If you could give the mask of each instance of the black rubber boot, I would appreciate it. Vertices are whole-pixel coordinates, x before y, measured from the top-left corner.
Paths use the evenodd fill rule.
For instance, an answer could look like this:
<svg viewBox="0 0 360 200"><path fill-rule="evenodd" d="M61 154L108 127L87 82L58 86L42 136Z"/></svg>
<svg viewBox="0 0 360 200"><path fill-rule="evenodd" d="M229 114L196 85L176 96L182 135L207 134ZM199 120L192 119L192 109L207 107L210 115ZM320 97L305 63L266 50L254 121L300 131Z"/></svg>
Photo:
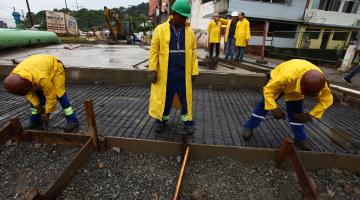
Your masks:
<svg viewBox="0 0 360 200"><path fill-rule="evenodd" d="M195 131L195 127L192 125L186 125L184 128L185 133L188 135L193 135Z"/></svg>
<svg viewBox="0 0 360 200"><path fill-rule="evenodd" d="M68 123L64 126L63 130L65 131L63 132L71 132L79 126L79 123L77 122L75 123Z"/></svg>
<svg viewBox="0 0 360 200"><path fill-rule="evenodd" d="M311 151L311 147L309 145L306 141L307 140L303 140L299 141L295 141L294 143L300 150L305 151Z"/></svg>
<svg viewBox="0 0 360 200"><path fill-rule="evenodd" d="M158 120L156 120L155 123L155 128L154 129L156 133L162 133L164 131L166 123L162 122Z"/></svg>
<svg viewBox="0 0 360 200"><path fill-rule="evenodd" d="M43 127L41 121L37 121L39 122L30 122L29 127L28 125L28 129L33 130L43 130Z"/></svg>
<svg viewBox="0 0 360 200"><path fill-rule="evenodd" d="M248 139L249 141L252 136L253 134L253 129L248 128L244 128L246 129L244 130L242 135L243 139L247 141Z"/></svg>

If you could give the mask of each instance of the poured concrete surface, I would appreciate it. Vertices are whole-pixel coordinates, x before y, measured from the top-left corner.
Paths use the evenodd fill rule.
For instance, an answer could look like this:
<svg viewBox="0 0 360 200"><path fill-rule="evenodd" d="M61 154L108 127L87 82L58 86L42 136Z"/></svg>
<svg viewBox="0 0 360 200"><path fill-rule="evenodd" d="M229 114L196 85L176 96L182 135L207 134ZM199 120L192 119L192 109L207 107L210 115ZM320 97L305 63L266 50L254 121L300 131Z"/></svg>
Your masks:
<svg viewBox="0 0 360 200"><path fill-rule="evenodd" d="M113 45L91 44L75 45L65 44L63 45L56 45L44 47L24 49L13 49L0 52L0 66L6 66L11 65L10 59L16 59L17 61L21 61L31 55L38 54L50 54L55 56L64 63L65 67L80 68L100 68L123 69L147 70L148 61L145 62L138 65L137 64L149 58L148 52L148 48L143 48L137 45ZM217 73L225 73L248 74L256 74L256 73L243 69L237 68L232 70L225 67L220 66L215 70L208 70L201 66L199 66L200 71L207 71ZM203 50L199 50L200 55L202 51ZM137 65L135 69L134 65Z"/></svg>
<svg viewBox="0 0 360 200"><path fill-rule="evenodd" d="M153 129L154 120L148 116L149 86L140 86L105 84L67 84L67 91L71 102L81 122L80 132L87 133L87 125L83 102L87 98L93 99L99 135L106 135L172 141L179 141L183 126L180 119L180 112L172 109L170 122L164 133L156 134ZM288 137L293 137L289 124L284 120L276 120L269 116L266 121L255 130L255 136L248 142L244 141L241 136L243 125L249 116L256 100L261 93L246 89L232 90L217 90L198 88L193 90L193 111L196 128L195 134L188 139L193 143L272 148L279 148L282 140ZM305 129L309 136L309 143L313 151L317 151L358 154L360 152L354 141L360 139L360 113L339 104L335 103L325 114L323 119L305 125ZM30 112L30 107L25 98L7 94L1 86L0 91L0 126L4 125L11 117L19 117L25 127L27 125ZM50 125L50 130L60 131L65 123L63 112L58 104L58 108L53 116ZM337 137L342 137L349 145L336 144L331 139L336 132ZM305 103L305 111L309 110L316 102L308 98ZM280 106L285 110L283 101L279 100Z"/></svg>

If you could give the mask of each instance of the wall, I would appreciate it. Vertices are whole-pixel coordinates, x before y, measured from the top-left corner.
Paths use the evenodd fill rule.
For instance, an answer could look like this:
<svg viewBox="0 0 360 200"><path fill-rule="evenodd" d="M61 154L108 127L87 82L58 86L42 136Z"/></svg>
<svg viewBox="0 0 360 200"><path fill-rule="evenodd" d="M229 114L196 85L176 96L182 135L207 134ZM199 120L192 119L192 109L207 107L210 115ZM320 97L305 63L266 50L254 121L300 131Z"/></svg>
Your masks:
<svg viewBox="0 0 360 200"><path fill-rule="evenodd" d="M212 14L214 13L214 4L212 1L204 4L201 4L202 0L194 0L192 1L191 20L191 27L195 30L201 30L206 31L208 23L210 22Z"/></svg>
<svg viewBox="0 0 360 200"><path fill-rule="evenodd" d="M327 11L312 9L307 9L305 13L304 19L305 23L323 25L330 25L343 26L356 27L360 27L360 24L356 25L356 23L360 23L360 15L358 14L352 14L339 12L331 11Z"/></svg>
<svg viewBox="0 0 360 200"><path fill-rule="evenodd" d="M233 11L244 12L248 17L257 18L269 19L289 21L302 21L303 14L305 9L306 0L292 0L291 6L280 4L268 3L262 2L256 2L241 0L229 0L229 12Z"/></svg>

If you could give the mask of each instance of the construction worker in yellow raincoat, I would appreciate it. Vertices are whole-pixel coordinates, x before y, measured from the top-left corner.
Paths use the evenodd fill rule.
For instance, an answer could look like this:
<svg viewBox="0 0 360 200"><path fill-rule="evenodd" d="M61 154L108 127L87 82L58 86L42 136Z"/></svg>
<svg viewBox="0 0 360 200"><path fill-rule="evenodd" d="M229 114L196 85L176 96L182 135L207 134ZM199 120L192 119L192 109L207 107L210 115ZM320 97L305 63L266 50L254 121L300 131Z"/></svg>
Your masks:
<svg viewBox="0 0 360 200"><path fill-rule="evenodd" d="M238 61L242 62L245 52L245 47L247 46L251 36L250 33L250 25L249 21L245 18L245 15L242 11L239 16L239 20L237 23L235 33L235 37L236 43L235 43L237 51L236 57L235 60Z"/></svg>
<svg viewBox="0 0 360 200"><path fill-rule="evenodd" d="M154 31L149 54L149 73L152 80L151 88L149 112L150 116L156 119L155 126L155 131L159 133L163 131L167 121L169 121L169 116L174 96L177 95L181 103L181 119L185 126L185 132L190 135L194 133L194 126L192 112L192 81L194 77L198 75L198 66L195 36L186 19L190 17L191 7L188 0L176 0L172 7L172 14L168 21L158 26Z"/></svg>
<svg viewBox="0 0 360 200"><path fill-rule="evenodd" d="M208 30L208 43L209 47L210 57L211 59L213 56L213 51L215 45L216 56L215 56L217 59L219 55L220 41L221 25L222 25L220 21L219 14L215 13L213 16L213 20L212 20L209 22L207 32Z"/></svg>
<svg viewBox="0 0 360 200"><path fill-rule="evenodd" d="M245 123L243 137L245 140L249 140L253 134L253 129L257 127L265 118L266 115L270 110L275 119L285 119L285 114L278 106L276 102L283 94L286 102L288 118L290 125L295 136L295 145L296 145L303 150L310 150L310 148L306 141L307 136L304 130L304 123L310 122L314 119L320 119L323 115L324 111L333 103L333 97L331 91L322 71L315 65L305 60L294 59L281 64L271 71L270 78L263 90L263 95L259 100L251 115L250 119ZM310 112L303 113L303 100L305 96L312 97L316 97L318 102Z"/></svg>
<svg viewBox="0 0 360 200"><path fill-rule="evenodd" d="M47 122L49 120L50 114L56 110L56 101L58 100L64 110L65 116L68 122L64 128L64 131L69 132L79 125L77 117L70 104L65 91L65 73L63 64L55 57L51 55L34 55L29 57L16 66L14 70L8 75L4 81L4 88L10 93L22 96L26 96L31 105L30 128L35 128L43 122Z"/></svg>

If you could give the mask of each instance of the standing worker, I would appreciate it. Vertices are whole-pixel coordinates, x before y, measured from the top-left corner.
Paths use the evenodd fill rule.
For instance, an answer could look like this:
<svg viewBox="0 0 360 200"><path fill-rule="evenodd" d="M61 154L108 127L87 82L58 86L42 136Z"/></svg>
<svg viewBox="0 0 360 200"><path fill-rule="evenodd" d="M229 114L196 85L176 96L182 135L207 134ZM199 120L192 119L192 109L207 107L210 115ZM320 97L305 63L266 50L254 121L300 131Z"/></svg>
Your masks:
<svg viewBox="0 0 360 200"><path fill-rule="evenodd" d="M33 55L23 61L8 75L4 81L4 88L10 93L22 96L26 96L31 105L30 129L38 126L42 123L48 123L50 116L50 114L56 110L56 100L59 101L64 111L67 122L64 128L64 132L69 132L76 128L79 125L77 117L70 104L65 91L65 76L63 64L53 56L49 55Z"/></svg>
<svg viewBox="0 0 360 200"><path fill-rule="evenodd" d="M213 56L213 51L215 45L216 57L217 59L219 55L220 42L221 24L219 17L219 16L216 12L213 17L213 20L210 21L208 25L208 41L210 54L210 58L214 57Z"/></svg>
<svg viewBox="0 0 360 200"><path fill-rule="evenodd" d="M149 55L149 74L152 81L151 88L149 113L151 117L155 118L155 131L159 133L163 131L167 121L169 121L169 116L174 96L177 95L181 103L181 119L185 126L184 131L190 135L194 133L194 126L192 114L192 81L198 74L198 65L195 35L187 21L190 16L191 11L191 7L188 0L176 0L172 7L172 13L168 21L160 25L154 30Z"/></svg>
<svg viewBox="0 0 360 200"><path fill-rule="evenodd" d="M307 136L304 130L304 123L313 121L313 118L320 119L325 111L333 102L333 97L329 88L329 86L321 70L316 66L306 60L294 59L281 64L271 71L270 79L263 89L263 95L259 100L251 115L250 119L244 125L245 129L243 135L242 135L245 140L249 140L253 134L253 129L257 127L265 118L266 114L270 111L275 119L284 119L285 115L275 102L283 95L285 96L288 118L290 125L295 136L295 143L301 150L311 150L306 141ZM303 113L303 100L305 96L310 97L317 97L318 102L312 110L306 113Z"/></svg>
<svg viewBox="0 0 360 200"><path fill-rule="evenodd" d="M243 60L244 55L245 51L245 48L248 44L248 42L251 36L250 35L250 25L249 21L245 18L245 13L243 12L241 12L239 16L239 20L237 23L235 31L236 49L237 47L236 61L242 62Z"/></svg>
<svg viewBox="0 0 360 200"><path fill-rule="evenodd" d="M238 12L232 12L231 17L233 18L230 20L228 20L228 22L226 26L225 40L226 46L226 55L225 59L228 59L233 60L233 56L235 44L235 37L234 39L236 27L238 20Z"/></svg>

